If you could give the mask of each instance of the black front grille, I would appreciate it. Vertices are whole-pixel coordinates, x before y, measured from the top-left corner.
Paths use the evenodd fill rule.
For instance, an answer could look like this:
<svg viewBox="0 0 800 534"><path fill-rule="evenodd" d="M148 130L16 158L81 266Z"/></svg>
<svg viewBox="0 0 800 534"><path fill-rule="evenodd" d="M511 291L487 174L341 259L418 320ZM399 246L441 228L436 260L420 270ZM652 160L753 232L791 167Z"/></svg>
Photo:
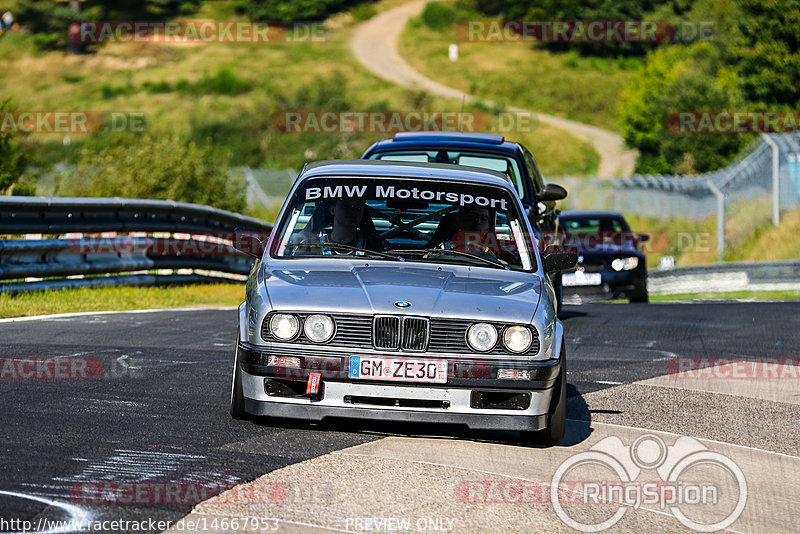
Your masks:
<svg viewBox="0 0 800 534"><path fill-rule="evenodd" d="M421 352L426 350L429 336L429 319L421 317L387 316L375 316L373 323L373 344L376 349L416 351Z"/></svg>
<svg viewBox="0 0 800 534"><path fill-rule="evenodd" d="M400 345L400 341L401 321L399 316L376 316L373 323L373 341L375 348L393 350L397 350Z"/></svg>
<svg viewBox="0 0 800 534"><path fill-rule="evenodd" d="M425 351L427 347L429 331L429 322L426 318L412 317L404 317L402 323L402 349L412 351Z"/></svg>

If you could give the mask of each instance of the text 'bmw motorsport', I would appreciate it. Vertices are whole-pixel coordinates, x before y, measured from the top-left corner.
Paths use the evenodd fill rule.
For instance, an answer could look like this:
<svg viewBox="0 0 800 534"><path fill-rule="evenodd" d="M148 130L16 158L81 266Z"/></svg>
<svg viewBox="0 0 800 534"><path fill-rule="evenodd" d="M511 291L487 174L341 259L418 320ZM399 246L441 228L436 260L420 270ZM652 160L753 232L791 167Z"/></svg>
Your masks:
<svg viewBox="0 0 800 534"><path fill-rule="evenodd" d="M335 186L311 187L306 188L305 201L343 198L408 199L452 203L458 203L460 207L473 204L482 207L496 209L507 210L506 199L488 198L484 196L476 196L469 194L444 191L435 191L416 188L404 189L391 186L376 185L373 192L368 191L369 185L360 185L346 186L339 185Z"/></svg>

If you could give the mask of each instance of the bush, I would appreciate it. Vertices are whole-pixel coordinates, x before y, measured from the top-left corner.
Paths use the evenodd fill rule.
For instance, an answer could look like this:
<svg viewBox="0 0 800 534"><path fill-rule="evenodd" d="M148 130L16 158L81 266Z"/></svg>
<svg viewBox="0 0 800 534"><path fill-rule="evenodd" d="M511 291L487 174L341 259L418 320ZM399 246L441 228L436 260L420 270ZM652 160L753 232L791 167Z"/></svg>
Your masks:
<svg viewBox="0 0 800 534"><path fill-rule="evenodd" d="M23 171L30 163L30 156L26 148L18 142L17 135L11 132L0 129L0 195L14 194L19 195L30 195L35 194L35 187L26 181L23 176ZM0 101L0 118L6 112L12 112L8 100Z"/></svg>
<svg viewBox="0 0 800 534"><path fill-rule="evenodd" d="M219 69L216 74L210 76L205 72L200 80L193 83L186 80L182 79L177 83L175 88L179 91L199 95L207 94L238 95L249 92L254 88L254 83L249 80L238 77L229 67L225 66ZM169 84L162 82L163 85L153 85L144 88L151 92L158 92L153 90L155 87L163 92L168 92Z"/></svg>
<svg viewBox="0 0 800 534"><path fill-rule="evenodd" d="M363 2L355 0L240 0L237 4L237 10L246 14L251 20L264 21L292 22L303 21L322 20L333 14Z"/></svg>
<svg viewBox="0 0 800 534"><path fill-rule="evenodd" d="M377 14L377 10L372 4L368 3L365 3L354 6L350 11L354 21L359 22L367 20L373 17Z"/></svg>
<svg viewBox="0 0 800 534"><path fill-rule="evenodd" d="M433 2L426 4L420 16L424 25L431 29L437 30L450 27L456 22L456 11L453 6L440 2Z"/></svg>
<svg viewBox="0 0 800 534"><path fill-rule="evenodd" d="M214 156L209 146L183 140L176 136L160 137L150 134L140 137L121 136L100 150L88 145L81 151L82 160L72 174L62 182L59 194L71 196L147 198L192 202L240 212L246 208L246 184L242 178L232 178L228 176L228 162Z"/></svg>
<svg viewBox="0 0 800 534"><path fill-rule="evenodd" d="M690 171L703 172L721 167L744 146L749 137L739 134L721 134L673 132L668 125L669 114L682 111L722 111L740 108L744 101L737 87L735 72L722 66L717 50L708 43L698 43L693 45L662 48L648 55L645 67L631 80L620 101L620 114L624 138L628 144L639 149L641 155L636 171L650 173L673 173Z"/></svg>
<svg viewBox="0 0 800 534"><path fill-rule="evenodd" d="M145 81L142 86L148 93L168 93L173 91L172 86L168 82L164 81L150 82L152 81Z"/></svg>

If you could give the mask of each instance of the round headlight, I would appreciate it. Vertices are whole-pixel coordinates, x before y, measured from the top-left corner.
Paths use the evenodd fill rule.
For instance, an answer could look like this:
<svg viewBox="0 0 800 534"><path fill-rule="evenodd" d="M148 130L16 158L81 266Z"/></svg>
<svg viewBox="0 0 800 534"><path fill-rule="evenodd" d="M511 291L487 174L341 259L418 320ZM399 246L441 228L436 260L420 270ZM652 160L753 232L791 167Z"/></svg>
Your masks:
<svg viewBox="0 0 800 534"><path fill-rule="evenodd" d="M335 327L333 319L326 315L315 314L306 318L304 322L304 332L307 338L314 342L321 343L327 341L333 336Z"/></svg>
<svg viewBox="0 0 800 534"><path fill-rule="evenodd" d="M618 258L613 260L611 264L612 268L616 271L629 270L635 269L638 265L638 257L626 257L624 258Z"/></svg>
<svg viewBox="0 0 800 534"><path fill-rule="evenodd" d="M294 339L299 334L299 320L296 316L288 314L274 314L270 320L270 329L272 334L278 339L286 341Z"/></svg>
<svg viewBox="0 0 800 534"><path fill-rule="evenodd" d="M503 343L508 350L519 353L527 350L531 346L532 340L532 334L528 328L520 326L513 326L506 328L503 334Z"/></svg>
<svg viewBox="0 0 800 534"><path fill-rule="evenodd" d="M468 329L467 336L467 340L470 346L476 351L485 352L490 350L497 344L498 334L496 329L493 325L486 323L478 323L473 325Z"/></svg>

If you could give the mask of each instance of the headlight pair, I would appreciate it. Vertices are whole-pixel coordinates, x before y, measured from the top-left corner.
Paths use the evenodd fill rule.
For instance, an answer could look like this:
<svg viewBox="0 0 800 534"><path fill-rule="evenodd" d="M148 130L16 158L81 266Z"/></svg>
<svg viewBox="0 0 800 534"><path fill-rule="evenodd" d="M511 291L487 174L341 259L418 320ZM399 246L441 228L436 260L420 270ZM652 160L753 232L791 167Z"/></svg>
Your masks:
<svg viewBox="0 0 800 534"><path fill-rule="evenodd" d="M496 345L499 337L497 329L494 325L487 323L477 323L470 326L467 332L467 341L471 348L480 352L487 352L493 349ZM527 351L531 345L533 340L533 336L529 327L519 326L510 326L503 329L502 340L504 347L511 352L520 353Z"/></svg>
<svg viewBox="0 0 800 534"><path fill-rule="evenodd" d="M635 269L638 265L638 257L626 257L624 258L617 258L612 261L611 266L615 271L630 270Z"/></svg>
<svg viewBox="0 0 800 534"><path fill-rule="evenodd" d="M335 331L335 324L332 318L326 315L315 314L306 317L303 323L303 331L306 337L313 342L322 343L330 340ZM301 319L295 315L278 313L272 316L269 323L270 331L274 337L282 341L290 341L296 339L300 332Z"/></svg>

